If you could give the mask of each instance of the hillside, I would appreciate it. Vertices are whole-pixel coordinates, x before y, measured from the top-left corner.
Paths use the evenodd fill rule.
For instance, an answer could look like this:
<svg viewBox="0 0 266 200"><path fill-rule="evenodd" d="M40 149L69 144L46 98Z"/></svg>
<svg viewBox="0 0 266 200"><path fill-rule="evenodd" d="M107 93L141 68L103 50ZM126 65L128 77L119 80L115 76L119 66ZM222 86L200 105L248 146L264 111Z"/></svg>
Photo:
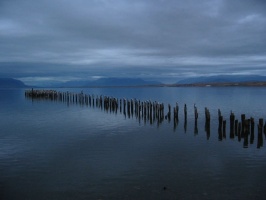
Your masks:
<svg viewBox="0 0 266 200"><path fill-rule="evenodd" d="M209 84L229 83L239 83L258 82L266 82L266 76L250 75L222 75L218 76L206 76L189 78L179 81L175 84Z"/></svg>
<svg viewBox="0 0 266 200"><path fill-rule="evenodd" d="M66 82L60 85L62 87L106 87L125 86L137 86L154 85L158 85L162 84L162 83L154 81L146 81L142 79L136 78L103 78L93 81L72 81Z"/></svg>
<svg viewBox="0 0 266 200"><path fill-rule="evenodd" d="M27 87L23 82L15 79L9 78L0 78L0 88L23 88Z"/></svg>

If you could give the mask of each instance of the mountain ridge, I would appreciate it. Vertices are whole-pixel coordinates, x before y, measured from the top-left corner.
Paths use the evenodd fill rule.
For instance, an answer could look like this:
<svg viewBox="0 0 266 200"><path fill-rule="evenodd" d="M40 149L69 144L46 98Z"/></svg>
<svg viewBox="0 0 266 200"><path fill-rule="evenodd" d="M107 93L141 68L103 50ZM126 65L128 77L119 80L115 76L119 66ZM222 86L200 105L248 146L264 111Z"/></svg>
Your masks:
<svg viewBox="0 0 266 200"><path fill-rule="evenodd" d="M102 78L95 80L66 81L68 82L53 84L49 83L45 86L40 86L36 85L33 87L49 87L53 88L60 87L64 88L71 87L131 87L139 87L152 86L159 87L166 86L172 87L179 86L208 86L206 85L215 86L266 86L266 76L254 75L218 75L214 76L204 76L188 78L182 79L175 83L171 84L165 84L161 82L157 81L150 81L144 80L140 78L118 78L116 77ZM29 86L25 84L21 81L13 78L0 78L0 88L25 88L32 87L34 86Z"/></svg>
<svg viewBox="0 0 266 200"><path fill-rule="evenodd" d="M266 76L254 75L217 75L215 76L205 76L195 77L183 79L175 83L176 84L208 84L213 83L211 84L228 83L236 83L255 82L266 82Z"/></svg>
<svg viewBox="0 0 266 200"><path fill-rule="evenodd" d="M0 88L23 88L30 87L26 85L21 81L16 79L10 78L0 78Z"/></svg>
<svg viewBox="0 0 266 200"><path fill-rule="evenodd" d="M60 84L58 84L62 87L107 87L126 86L138 86L159 85L163 84L161 82L153 81L149 81L138 78L121 78L111 77L109 78L102 78L92 81L82 80L84 81L70 81Z"/></svg>

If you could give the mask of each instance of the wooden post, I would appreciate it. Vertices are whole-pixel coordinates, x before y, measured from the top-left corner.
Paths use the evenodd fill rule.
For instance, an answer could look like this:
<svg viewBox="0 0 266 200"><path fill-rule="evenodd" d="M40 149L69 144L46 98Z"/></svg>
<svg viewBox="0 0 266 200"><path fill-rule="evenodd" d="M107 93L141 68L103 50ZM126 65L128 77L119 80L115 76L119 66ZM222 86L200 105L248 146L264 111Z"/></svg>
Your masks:
<svg viewBox="0 0 266 200"><path fill-rule="evenodd" d="M244 148L248 148L248 137L250 133L250 119L246 119L248 120L245 120L245 124L244 137L244 141L243 146Z"/></svg>
<svg viewBox="0 0 266 200"><path fill-rule="evenodd" d="M258 135L257 148L259 148L263 146L263 141L262 132L262 128L263 128L260 123L258 126Z"/></svg>
<svg viewBox="0 0 266 200"><path fill-rule="evenodd" d="M196 105L194 103L194 115L196 121L198 118L198 113Z"/></svg>
<svg viewBox="0 0 266 200"><path fill-rule="evenodd" d="M234 124L235 123L234 127L235 129L235 135L238 136L238 120L235 120Z"/></svg>
<svg viewBox="0 0 266 200"><path fill-rule="evenodd" d="M241 141L241 131L242 125L240 121L238 124L238 141Z"/></svg>
<svg viewBox="0 0 266 200"><path fill-rule="evenodd" d="M242 139L244 137L245 125L245 114L241 114L241 122L242 126L241 131L242 129L241 134Z"/></svg>
<svg viewBox="0 0 266 200"><path fill-rule="evenodd" d="M221 115L221 112L219 108L218 111L218 119Z"/></svg>
<svg viewBox="0 0 266 200"><path fill-rule="evenodd" d="M187 107L185 103L184 107L184 111L185 121L187 121Z"/></svg>
<svg viewBox="0 0 266 200"><path fill-rule="evenodd" d="M263 118L260 118L259 121L259 126L262 127L263 127Z"/></svg>
<svg viewBox="0 0 266 200"><path fill-rule="evenodd" d="M177 122L179 119L178 112L179 114L179 109L178 102L176 102L176 118Z"/></svg>
<svg viewBox="0 0 266 200"><path fill-rule="evenodd" d="M223 137L226 138L226 120L223 120Z"/></svg>
<svg viewBox="0 0 266 200"><path fill-rule="evenodd" d="M223 116L220 115L219 118L219 129L223 130L222 129L223 121Z"/></svg>
<svg viewBox="0 0 266 200"><path fill-rule="evenodd" d="M167 117L169 123L171 120L171 106L172 105L168 104L168 112Z"/></svg>
<svg viewBox="0 0 266 200"><path fill-rule="evenodd" d="M234 130L235 120L235 116L233 112L231 112L230 117L230 138L234 138L235 133L234 132L235 128Z"/></svg>
<svg viewBox="0 0 266 200"><path fill-rule="evenodd" d="M218 140L221 141L223 140L222 127L222 122L220 126L220 122L219 122L218 133ZM222 116L219 116L219 121L223 118L222 117ZM223 121L224 120L222 120L222 121Z"/></svg>
<svg viewBox="0 0 266 200"><path fill-rule="evenodd" d="M266 138L266 123L265 121L264 128L264 132Z"/></svg>
<svg viewBox="0 0 266 200"><path fill-rule="evenodd" d="M205 107L205 129L207 137L207 140L209 140L210 136L210 113L207 107Z"/></svg>

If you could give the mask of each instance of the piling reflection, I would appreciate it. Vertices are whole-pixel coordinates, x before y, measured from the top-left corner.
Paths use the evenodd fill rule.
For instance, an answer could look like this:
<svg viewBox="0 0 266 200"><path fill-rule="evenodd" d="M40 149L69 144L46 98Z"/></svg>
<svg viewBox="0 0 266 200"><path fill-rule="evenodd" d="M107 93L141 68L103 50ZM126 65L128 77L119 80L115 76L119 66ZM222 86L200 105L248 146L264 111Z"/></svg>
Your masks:
<svg viewBox="0 0 266 200"><path fill-rule="evenodd" d="M197 119L195 119L194 126L194 134L197 135L198 133L198 124Z"/></svg>
<svg viewBox="0 0 266 200"><path fill-rule="evenodd" d="M210 136L210 113L208 108L206 106L205 108L205 129L207 140L209 140Z"/></svg>
<svg viewBox="0 0 266 200"><path fill-rule="evenodd" d="M261 148L263 145L263 140L262 131L262 127L260 123L258 126L258 135L257 148Z"/></svg>
<svg viewBox="0 0 266 200"><path fill-rule="evenodd" d="M184 125L184 131L186 134L187 130L187 120L185 118Z"/></svg>
<svg viewBox="0 0 266 200"><path fill-rule="evenodd" d="M125 118L131 119L135 117L138 121L140 125L142 123L151 125L156 124L158 128L165 120L169 123L173 122L173 130L176 131L179 123L179 106L177 101L173 109L169 103L167 106L167 111L165 115L164 104L156 101L141 101L137 99L119 99L114 97L99 95L101 96L96 95L84 94L82 90L80 93L63 92L52 90L25 90L25 97L31 100L45 100L56 101L65 103L69 106L74 104L75 105L87 106L93 108L102 110L107 113L122 114ZM230 122L229 131L230 139L234 139L236 137L239 142L243 141L243 147L247 148L254 143L255 137L255 121L253 117L246 119L245 113L241 115L241 120L236 119L235 114L231 111L229 120ZM226 140L226 121L222 114L220 109L218 109L218 140L221 141ZM266 138L266 122L264 123L261 117L258 124L257 148L263 147L263 133ZM206 133L206 139L209 140L211 133L211 128L210 120L211 118L209 109L205 106L205 125L204 129ZM195 103L194 106L194 134L196 135L199 133L198 122L199 113ZM188 125L187 112L187 105L184 103L184 131L186 134Z"/></svg>
<svg viewBox="0 0 266 200"><path fill-rule="evenodd" d="M230 119L230 138L233 139L235 135L235 126L234 128L235 124L235 116L233 112L231 110Z"/></svg>

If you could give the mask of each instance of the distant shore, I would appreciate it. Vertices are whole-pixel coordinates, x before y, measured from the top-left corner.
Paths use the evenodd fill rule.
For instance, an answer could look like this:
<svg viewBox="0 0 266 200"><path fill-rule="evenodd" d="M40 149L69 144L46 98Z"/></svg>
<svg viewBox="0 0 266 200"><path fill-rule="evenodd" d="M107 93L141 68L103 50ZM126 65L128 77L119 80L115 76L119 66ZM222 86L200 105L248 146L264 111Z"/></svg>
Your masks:
<svg viewBox="0 0 266 200"><path fill-rule="evenodd" d="M97 86L71 86L65 87L43 86L29 86L25 85L21 87L1 87L0 85L0 89L9 89L14 88L12 89L19 88L133 88L156 87L266 87L266 82L228 82L226 83L201 83L181 84L158 84L138 85L131 85L129 86L125 85L121 85Z"/></svg>
<svg viewBox="0 0 266 200"><path fill-rule="evenodd" d="M227 82L223 83L201 83L185 84L169 84L164 86L173 87L211 87L209 86L216 87L230 87L245 86L250 87L248 86L264 87L266 86L266 82Z"/></svg>
<svg viewBox="0 0 266 200"><path fill-rule="evenodd" d="M227 83L202 83L184 84L159 84L141 85L132 85L128 86L124 85L125 86L121 85L114 86L116 85L110 86L84 86L76 87L78 86L72 87L50 87L53 88L133 88L140 87L138 88L151 87L266 87L266 82L244 82L236 83L231 82Z"/></svg>
<svg viewBox="0 0 266 200"><path fill-rule="evenodd" d="M266 87L266 82L241 82L237 83L231 82L227 82L229 83L201 83L183 84L157 84L145 85L127 86L89 86L85 86L81 88L115 88L128 87L126 88L135 87L239 87Z"/></svg>

